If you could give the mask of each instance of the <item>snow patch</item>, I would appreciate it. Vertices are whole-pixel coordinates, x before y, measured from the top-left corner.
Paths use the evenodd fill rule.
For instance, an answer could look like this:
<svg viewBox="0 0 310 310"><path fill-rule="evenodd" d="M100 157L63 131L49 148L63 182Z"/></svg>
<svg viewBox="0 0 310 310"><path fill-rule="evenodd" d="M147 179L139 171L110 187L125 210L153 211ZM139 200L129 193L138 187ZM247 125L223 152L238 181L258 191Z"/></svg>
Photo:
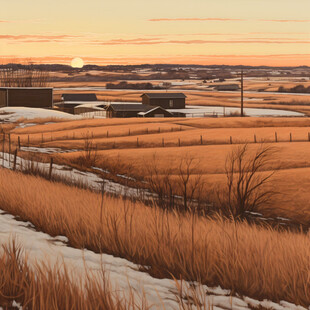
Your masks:
<svg viewBox="0 0 310 310"><path fill-rule="evenodd" d="M3 107L5 108L0 108L0 121L7 122L15 122L19 119L23 118L27 119L44 118L51 118L68 119L72 120L73 119L81 119L82 117L78 115L74 115L67 113L59 111L47 109L38 108L18 107ZM25 123L23 126L26 127ZM28 123L27 126L29 126Z"/></svg>

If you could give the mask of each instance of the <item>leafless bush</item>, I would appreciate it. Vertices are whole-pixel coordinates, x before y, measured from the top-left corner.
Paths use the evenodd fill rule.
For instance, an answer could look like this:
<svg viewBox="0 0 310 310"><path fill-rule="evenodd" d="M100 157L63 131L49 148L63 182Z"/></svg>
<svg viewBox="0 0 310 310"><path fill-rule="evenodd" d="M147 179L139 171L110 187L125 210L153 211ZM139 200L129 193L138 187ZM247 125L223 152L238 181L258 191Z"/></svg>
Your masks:
<svg viewBox="0 0 310 310"><path fill-rule="evenodd" d="M90 135L87 131L87 133L84 137L84 143L83 152L81 156L77 159L78 164L82 166L83 167L91 167L96 165L98 159L97 152L97 145L94 145L93 140L90 136Z"/></svg>
<svg viewBox="0 0 310 310"><path fill-rule="evenodd" d="M275 172L276 171L268 171L266 167L270 160L272 154L274 154L274 150L270 147L262 144L253 155L250 153L247 144L235 148L227 157L225 169L227 182L226 184L226 188L218 195L221 207L220 211L223 215L237 219L246 219L250 212L255 212L261 206L267 204L275 192L270 190L265 187L266 183L271 179Z"/></svg>
<svg viewBox="0 0 310 310"><path fill-rule="evenodd" d="M199 168L200 161L188 155L181 159L180 163L176 171L169 167L164 168L160 168L155 154L153 160L145 165L146 169L146 176L145 180L151 191L157 195L156 200L157 205L164 208L175 209L175 208L195 212L202 209L203 201L203 195L205 184L202 178L202 174Z"/></svg>

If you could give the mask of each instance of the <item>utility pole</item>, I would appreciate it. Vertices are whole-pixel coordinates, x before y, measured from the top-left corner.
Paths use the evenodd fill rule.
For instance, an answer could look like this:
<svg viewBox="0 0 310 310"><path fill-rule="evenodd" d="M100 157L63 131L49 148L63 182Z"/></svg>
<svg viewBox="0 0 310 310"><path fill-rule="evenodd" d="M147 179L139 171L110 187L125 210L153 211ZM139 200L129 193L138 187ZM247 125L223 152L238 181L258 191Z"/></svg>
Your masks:
<svg viewBox="0 0 310 310"><path fill-rule="evenodd" d="M241 117L245 116L244 115L243 108L244 103L243 96L243 70L241 70Z"/></svg>

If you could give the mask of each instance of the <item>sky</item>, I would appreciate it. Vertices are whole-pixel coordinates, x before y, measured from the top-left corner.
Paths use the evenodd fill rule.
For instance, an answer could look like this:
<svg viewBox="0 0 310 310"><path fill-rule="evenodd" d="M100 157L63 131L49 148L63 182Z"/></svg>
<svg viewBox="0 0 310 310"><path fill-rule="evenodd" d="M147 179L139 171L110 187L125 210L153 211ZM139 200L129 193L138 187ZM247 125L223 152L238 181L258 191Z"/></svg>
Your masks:
<svg viewBox="0 0 310 310"><path fill-rule="evenodd" d="M0 0L0 63L15 62L58 63L70 64L72 58L81 57L86 64L136 64L153 63L253 65L289 66L310 65L310 0L160 0L154 1L134 0Z"/></svg>

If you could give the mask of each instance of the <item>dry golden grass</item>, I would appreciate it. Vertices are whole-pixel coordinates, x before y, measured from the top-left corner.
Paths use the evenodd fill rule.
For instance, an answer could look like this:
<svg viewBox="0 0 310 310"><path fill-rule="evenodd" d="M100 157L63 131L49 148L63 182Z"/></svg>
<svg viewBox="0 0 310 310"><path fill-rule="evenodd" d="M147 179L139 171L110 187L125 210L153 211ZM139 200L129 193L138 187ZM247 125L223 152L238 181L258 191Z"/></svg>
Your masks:
<svg viewBox="0 0 310 310"><path fill-rule="evenodd" d="M118 310L133 309L147 309L147 307L136 307L132 296L130 301L120 297L120 294L112 291L103 271L100 277L94 278L90 274L83 280L76 275L74 279L65 265L59 264L52 267L45 263L39 262L30 265L25 254L20 246L19 247L14 240L8 245L2 245L0 257L0 306L6 309L13 309L12 302L14 301L20 304L24 309L41 310L59 309L60 310L78 309L83 310L92 309Z"/></svg>
<svg viewBox="0 0 310 310"><path fill-rule="evenodd" d="M68 133L61 133L57 136L52 135L43 137L43 141L48 141L40 146L49 147L58 147L70 149L79 149L83 148L84 142L86 136L93 137L93 143L98 149L117 148L154 148L172 146L184 146L201 145L201 138L204 145L215 144L230 144L230 139L232 139L232 143L236 144L253 143L255 140L257 143L266 142L271 143L275 142L275 135L277 135L277 142L289 142L291 138L294 141L309 141L310 127L295 127L251 128L230 128L228 131L227 128L209 129L190 129L184 130L183 126L180 131L180 126L161 126L155 125L154 127L150 126L139 129L132 129L130 136L128 136L128 127L118 126L119 130L110 131L106 139L107 133L101 130L89 131L84 130L77 133L80 136L76 136L75 132L68 136ZM42 135L38 134L31 136L31 144L40 143L42 140ZM27 144L27 136L21 136L21 141ZM158 133L159 129L161 133Z"/></svg>
<svg viewBox="0 0 310 310"><path fill-rule="evenodd" d="M83 149L85 144L84 137L93 137L92 144L98 148L96 166L107 168L107 163L119 161L120 167L131 166L131 170L117 172L138 177L146 177L147 172L145 168L152 160L155 153L159 171L165 171L169 166L175 174L183 157L190 156L200 161L199 169L195 173L202 173L210 191L218 187L223 187L225 183L224 171L226 158L235 146L229 144L231 135L233 143L254 142L254 134L258 142L263 141L274 142L276 131L278 143L272 143L276 153L266 168L270 170L279 169L271 184L279 193L265 213L271 216L284 216L305 223L310 223L310 209L308 205L310 194L308 190L310 183L307 170L310 166L310 142L293 142L297 141L307 141L310 130L310 121L306 118L228 118L214 119L210 118L190 119L136 119L123 119L89 120L74 121L17 129L12 132L11 138L16 144L18 135L26 146L29 133L32 146L59 147L66 149ZM83 152L74 152L55 156L55 161L69 164L78 163L77 159L81 156ZM256 149L260 145L252 143L248 149ZM45 155L40 160L49 161L49 156ZM209 145L200 145L201 135L204 143ZM289 143L291 132L293 143ZM109 138L105 137L109 130ZM160 127L162 132L157 133ZM181 147L178 147L180 138ZM182 131L178 130L182 125ZM163 139L165 147L162 147Z"/></svg>
<svg viewBox="0 0 310 310"><path fill-rule="evenodd" d="M158 277L182 276L186 280L199 280L201 283L231 289L235 292L259 299L267 298L275 301L284 300L305 306L310 304L310 237L301 233L278 232L271 229L240 223L234 223L198 217L194 215L169 213L155 208L146 207L140 203L133 203L105 196L102 213L100 207L101 195L59 184L50 183L42 179L2 170L0 177L0 202L1 208L26 220L31 221L38 229L53 235L64 235L68 237L70 245L78 248L83 247L97 251L101 251L125 258L143 266L150 266L147 271Z"/></svg>
<svg viewBox="0 0 310 310"><path fill-rule="evenodd" d="M175 146L179 144L179 138L182 145L196 145L201 143L201 136L203 140L203 144L210 144L229 143L231 136L234 143L239 142L253 142L255 134L257 142L264 141L270 142L275 141L275 132L277 132L278 141L290 141L290 133L293 141L307 141L309 137L310 127L310 123L308 119L283 119L267 118L269 119L237 118L235 119L228 118L224 119L167 119L164 121L156 119L151 120L139 119L126 119L88 120L45 125L41 126L35 126L28 128L20 128L12 131L12 141L17 141L17 136L20 136L21 142L27 145L29 136L31 145L39 144L46 142L45 146L56 147L61 147L70 149L83 147L85 136L94 138L94 144L97 144L98 148L110 148L115 145L116 148L131 148L137 146L137 137L139 140L138 147L155 147L162 146L164 140L164 146Z"/></svg>
<svg viewBox="0 0 310 310"><path fill-rule="evenodd" d="M72 139L82 141L87 136L92 138L113 137L144 135L153 133L186 130L188 127L175 124L155 122L149 122L145 123L141 123L110 125L106 124L103 126L86 127L71 129L52 131L44 131L45 127L36 126L28 131L24 131L16 130L12 136L12 140L17 139L17 135L20 136L21 141L28 144L28 139L29 131L31 132L30 137L31 144L40 143L42 142L42 134L43 136L43 141L58 140L66 141ZM38 132L33 133L34 129Z"/></svg>

